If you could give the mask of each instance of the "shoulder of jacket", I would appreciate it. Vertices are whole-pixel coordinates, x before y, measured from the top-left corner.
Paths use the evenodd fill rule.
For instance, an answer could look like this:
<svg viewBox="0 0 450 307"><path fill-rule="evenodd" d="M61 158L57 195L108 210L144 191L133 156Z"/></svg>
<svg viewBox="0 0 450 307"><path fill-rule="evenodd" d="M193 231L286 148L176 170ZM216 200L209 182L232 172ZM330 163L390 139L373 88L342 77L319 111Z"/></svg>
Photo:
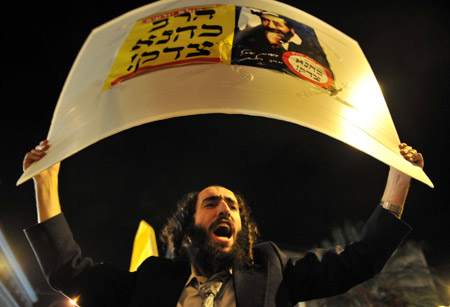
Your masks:
<svg viewBox="0 0 450 307"><path fill-rule="evenodd" d="M259 243L254 246L253 251L255 255L255 257L267 257L271 258L275 256L278 258L282 257L282 253L278 246L273 242L269 241L265 242Z"/></svg>
<svg viewBox="0 0 450 307"><path fill-rule="evenodd" d="M162 272L184 270L191 267L188 262L178 261L173 260L168 258L151 256L146 259L138 268L138 272L142 271L151 272Z"/></svg>

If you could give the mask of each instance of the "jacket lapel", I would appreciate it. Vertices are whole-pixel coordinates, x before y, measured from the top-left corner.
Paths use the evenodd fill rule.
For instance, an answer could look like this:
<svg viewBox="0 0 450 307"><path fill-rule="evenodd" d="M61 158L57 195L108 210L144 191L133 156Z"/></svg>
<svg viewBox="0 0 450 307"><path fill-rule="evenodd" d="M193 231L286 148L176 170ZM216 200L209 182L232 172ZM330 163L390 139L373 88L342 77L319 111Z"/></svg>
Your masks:
<svg viewBox="0 0 450 307"><path fill-rule="evenodd" d="M267 291L267 284L269 279L267 266L255 265L251 269L243 271L237 271L233 274L234 288L236 296L236 303L237 307L249 307L253 306L258 307L265 306L265 302Z"/></svg>

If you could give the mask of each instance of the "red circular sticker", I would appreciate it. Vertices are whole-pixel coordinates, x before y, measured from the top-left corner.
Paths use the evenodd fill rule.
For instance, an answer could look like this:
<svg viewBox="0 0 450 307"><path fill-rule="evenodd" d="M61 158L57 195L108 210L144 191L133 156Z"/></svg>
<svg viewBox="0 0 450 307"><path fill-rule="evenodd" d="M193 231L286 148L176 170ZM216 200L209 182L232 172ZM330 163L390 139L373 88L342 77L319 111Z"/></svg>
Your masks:
<svg viewBox="0 0 450 307"><path fill-rule="evenodd" d="M283 61L289 68L295 74L303 79L325 88L330 88L333 86L334 82L332 74L329 69L328 69L313 59L303 54L296 52L289 51L284 53L282 57Z"/></svg>

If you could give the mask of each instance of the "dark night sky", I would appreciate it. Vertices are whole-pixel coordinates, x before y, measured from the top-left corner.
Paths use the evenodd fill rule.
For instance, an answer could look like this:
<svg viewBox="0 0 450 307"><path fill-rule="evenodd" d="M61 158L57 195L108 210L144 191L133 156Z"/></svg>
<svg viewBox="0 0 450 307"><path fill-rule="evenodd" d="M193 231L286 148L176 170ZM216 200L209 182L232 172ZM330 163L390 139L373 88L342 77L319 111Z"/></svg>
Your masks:
<svg viewBox="0 0 450 307"><path fill-rule="evenodd" d="M126 131L97 143L64 161L61 168L60 191L63 209L84 252L97 260L111 261L128 268L133 240L140 219L145 219L158 231L182 194L210 184L220 184L242 192L252 206L264 240L272 240L286 247L309 248L330 236L330 227L348 220L355 222L367 218L381 197L388 169L386 165L340 142L314 131L292 124L269 119L234 115L202 115L155 122ZM402 1L355 3L348 1L297 1L297 7L325 21L359 42L381 86L400 138L420 149L425 157L426 171L437 188L432 189L419 182L413 182L403 219L415 228L408 238L425 243L425 254L431 266L440 270L450 271L449 211L447 199L449 160L444 148L448 138L448 112L449 24L447 10L436 1ZM2 13L3 63L6 67L2 77L3 104L6 111L1 112L0 226L34 287L47 291L37 264L21 230L35 223L33 184L28 182L16 188L15 183L21 173L21 162L25 153L46 137L56 102L70 68L80 48L92 29L130 10L149 3L142 1L60 1L55 4L37 2L27 5L17 2Z"/></svg>

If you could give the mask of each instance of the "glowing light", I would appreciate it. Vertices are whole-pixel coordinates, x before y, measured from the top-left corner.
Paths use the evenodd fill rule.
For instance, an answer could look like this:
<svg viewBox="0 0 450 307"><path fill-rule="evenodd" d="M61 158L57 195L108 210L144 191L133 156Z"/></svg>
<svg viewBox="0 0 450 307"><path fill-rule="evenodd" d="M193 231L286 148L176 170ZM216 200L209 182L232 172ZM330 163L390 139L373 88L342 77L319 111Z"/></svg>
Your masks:
<svg viewBox="0 0 450 307"><path fill-rule="evenodd" d="M79 297L74 298L73 300L71 299L69 299L69 301L70 305L75 306L80 306L77 304L78 298Z"/></svg>
<svg viewBox="0 0 450 307"><path fill-rule="evenodd" d="M347 97L342 97L347 101L355 108L346 108L342 110L341 115L344 121L357 125L342 125L342 127L348 127L343 129L344 138L352 140L352 145L358 148L368 148L370 141L366 132L371 132L371 136L379 140L381 136L397 144L397 140L391 139L391 135L396 135L394 126L385 117L386 109L383 96L380 88L377 82L371 75L368 74L359 78L352 87L353 91L349 92ZM355 128L362 131L355 133Z"/></svg>

